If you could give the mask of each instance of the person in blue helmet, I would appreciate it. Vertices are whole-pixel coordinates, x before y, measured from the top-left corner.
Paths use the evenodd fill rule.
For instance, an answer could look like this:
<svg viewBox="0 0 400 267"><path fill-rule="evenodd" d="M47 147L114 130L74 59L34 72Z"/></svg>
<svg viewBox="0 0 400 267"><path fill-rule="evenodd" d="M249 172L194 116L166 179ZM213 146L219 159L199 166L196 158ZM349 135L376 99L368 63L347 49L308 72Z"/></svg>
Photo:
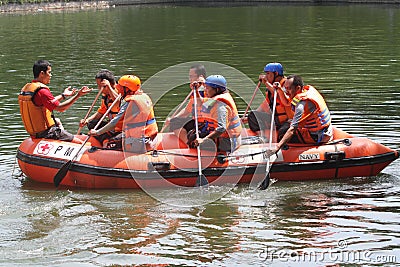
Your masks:
<svg viewBox="0 0 400 267"><path fill-rule="evenodd" d="M188 135L189 145L191 147L195 147L199 146L207 149L216 147L217 151L230 152L235 150L240 145L242 128L236 105L232 97L227 88L227 83L225 78L221 75L211 75L206 78L205 83L205 94L206 96L198 107L197 117L199 128L199 138L195 138L195 132L191 132L192 136Z"/></svg>
<svg viewBox="0 0 400 267"><path fill-rule="evenodd" d="M274 94L277 93L274 123L278 132L278 141L282 138L290 124L289 122L293 117L293 112L290 107L289 97L282 89L286 79L284 75L284 70L281 63L274 62L272 63L268 63L264 68L264 73L259 76L259 80L266 86L266 97L262 104L255 111L251 111L248 116L248 123L251 130L259 135L270 128L271 114L274 103Z"/></svg>

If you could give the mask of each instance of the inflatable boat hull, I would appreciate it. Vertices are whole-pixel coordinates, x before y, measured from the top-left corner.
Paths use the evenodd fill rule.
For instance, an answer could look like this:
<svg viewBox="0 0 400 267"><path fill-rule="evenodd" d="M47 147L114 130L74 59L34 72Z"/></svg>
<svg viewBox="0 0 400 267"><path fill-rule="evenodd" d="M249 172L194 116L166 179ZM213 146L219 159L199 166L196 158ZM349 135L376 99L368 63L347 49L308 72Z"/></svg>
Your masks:
<svg viewBox="0 0 400 267"><path fill-rule="evenodd" d="M195 186L198 173L197 153L195 149L172 149L170 143L178 142L172 134L163 134L157 146L157 150L140 155L124 153L120 151L97 149L87 144L77 160L72 164L60 186L99 189L157 187L167 187L173 185L186 186L190 187ZM289 145L278 152L271 162L270 175L272 179L281 180L295 180L300 181L322 179L337 179L341 178L375 176L399 156L399 152L372 141L368 138L354 137L340 130L335 130L335 141L321 146ZM270 165L264 152L268 144L244 144L236 151L228 156L224 155L216 155L210 152L202 152L202 159L203 173L211 184L238 183L258 183L266 177L266 168ZM17 153L18 164L23 173L32 180L43 183L53 183L53 178L61 167L74 156L74 151L78 150L80 145L61 141L29 138L22 142Z"/></svg>

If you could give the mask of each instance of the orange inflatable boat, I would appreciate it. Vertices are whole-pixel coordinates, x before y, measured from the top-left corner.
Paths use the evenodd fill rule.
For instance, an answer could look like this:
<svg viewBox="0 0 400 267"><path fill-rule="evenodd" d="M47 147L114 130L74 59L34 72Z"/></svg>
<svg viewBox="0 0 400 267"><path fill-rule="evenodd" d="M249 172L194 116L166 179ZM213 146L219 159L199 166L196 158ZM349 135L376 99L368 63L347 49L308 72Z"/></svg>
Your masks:
<svg viewBox="0 0 400 267"><path fill-rule="evenodd" d="M269 159L266 154L269 144L262 143L259 138L252 136L244 138L241 146L231 154L218 154L208 151L201 151L201 160L202 172L210 184L243 183L259 183L265 179L267 171L270 165L270 178L278 180L300 180L333 179L352 177L374 176L381 172L386 166L399 157L399 152L366 138L360 137L354 137L339 129L335 129L333 141L327 144L316 146L289 144ZM71 165L60 185L62 186L97 189L160 187L175 185L190 187L195 186L198 175L197 149L179 148L179 142L173 133L163 133L158 135L158 140L154 150L143 154L133 154L121 151L109 150L96 147L96 141L91 139L83 148ZM44 139L34 139L28 138L21 143L17 152L18 164L23 173L32 180L43 183L53 183L54 177L65 164L74 157L81 146L73 143Z"/></svg>

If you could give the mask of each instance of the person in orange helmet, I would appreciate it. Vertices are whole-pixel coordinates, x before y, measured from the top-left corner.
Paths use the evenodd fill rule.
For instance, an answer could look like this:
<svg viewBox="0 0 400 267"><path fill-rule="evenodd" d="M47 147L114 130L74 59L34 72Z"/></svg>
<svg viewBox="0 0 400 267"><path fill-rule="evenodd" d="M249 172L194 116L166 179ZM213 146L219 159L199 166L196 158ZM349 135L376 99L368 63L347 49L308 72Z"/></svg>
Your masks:
<svg viewBox="0 0 400 267"><path fill-rule="evenodd" d="M150 148L149 143L156 137L158 130L153 108L153 104L149 96L141 90L141 81L137 76L131 75L125 75L120 78L116 87L118 91L124 98L124 102L121 106L120 110L116 116L107 124L98 130L93 129L89 131L89 135L100 135L113 129L118 122L123 121L123 132L115 137L111 138L106 146L108 148L121 149L123 145L125 151L136 153L143 153Z"/></svg>

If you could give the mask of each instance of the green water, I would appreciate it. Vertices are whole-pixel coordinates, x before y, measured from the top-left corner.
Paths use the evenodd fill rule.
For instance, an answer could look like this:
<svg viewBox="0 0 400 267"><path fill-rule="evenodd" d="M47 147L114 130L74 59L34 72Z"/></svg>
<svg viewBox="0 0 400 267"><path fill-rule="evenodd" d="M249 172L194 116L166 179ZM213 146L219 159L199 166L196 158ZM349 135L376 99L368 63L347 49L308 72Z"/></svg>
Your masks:
<svg viewBox="0 0 400 267"><path fill-rule="evenodd" d="M183 266L321 266L338 262L343 264L395 266L400 260L399 203L399 161L395 161L377 177L351 179L340 181L275 183L265 192L251 192L240 186L220 200L200 208L177 208L160 203L140 191L57 191L53 188L35 184L18 176L18 168L14 166L16 148L27 136L19 117L17 98L20 88L31 79L33 62L40 58L48 59L53 65L52 91L57 95L67 86L95 85L94 75L100 68L108 68L118 76L133 72L145 81L161 70L177 64L194 61L209 61L229 65L256 81L266 63L276 61L283 63L285 74L300 74L306 82L319 88L325 97L333 116L333 124L357 136L365 136L398 150L400 137L399 109L400 99L400 9L396 7L362 6L323 6L274 5L264 6L220 8L172 7L161 6L112 8L108 10L20 15L0 15L0 124L1 128L0 169L0 266L120 266L138 264L171 264ZM325 253L329 249L340 250L342 258L354 251L369 252L375 261L338 258L334 261L310 259L306 262L293 258L279 258L279 252L285 254L307 252ZM84 116L95 94L83 97L69 110L59 116L68 130L75 133L80 118ZM188 91L166 88L167 95L156 103L156 115L161 126L166 115L184 99ZM244 86L239 89L251 95L255 87ZM164 198L175 197L167 189ZM242 113L246 105L241 104L239 109Z"/></svg>

